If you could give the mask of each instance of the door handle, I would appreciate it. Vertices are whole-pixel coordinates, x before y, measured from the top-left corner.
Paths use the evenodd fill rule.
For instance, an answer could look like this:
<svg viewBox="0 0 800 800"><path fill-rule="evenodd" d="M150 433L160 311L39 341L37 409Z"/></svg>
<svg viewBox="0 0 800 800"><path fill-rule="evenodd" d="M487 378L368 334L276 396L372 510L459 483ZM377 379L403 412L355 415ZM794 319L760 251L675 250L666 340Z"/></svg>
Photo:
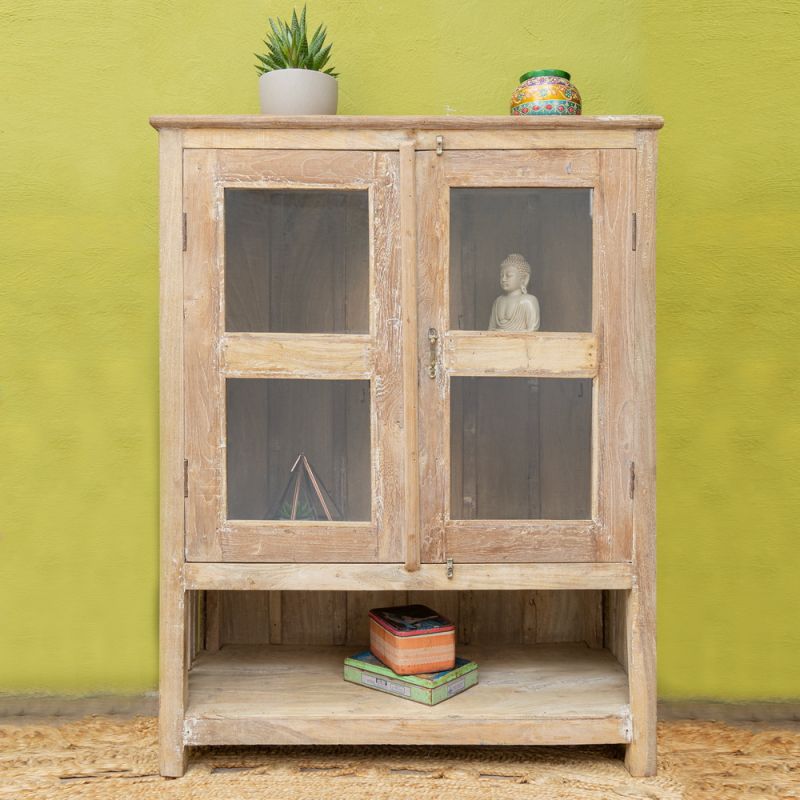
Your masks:
<svg viewBox="0 0 800 800"><path fill-rule="evenodd" d="M437 353L438 333L435 328L429 328L428 334L429 346L430 350L429 355L429 366L428 370L430 378L435 379L436 375L437 359Z"/></svg>

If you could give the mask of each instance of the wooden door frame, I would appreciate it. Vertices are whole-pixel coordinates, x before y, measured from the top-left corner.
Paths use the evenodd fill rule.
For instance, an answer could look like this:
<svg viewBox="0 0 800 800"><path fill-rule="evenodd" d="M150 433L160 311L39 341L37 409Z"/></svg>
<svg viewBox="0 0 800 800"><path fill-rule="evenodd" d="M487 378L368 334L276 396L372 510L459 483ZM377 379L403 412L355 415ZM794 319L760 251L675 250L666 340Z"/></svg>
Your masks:
<svg viewBox="0 0 800 800"><path fill-rule="evenodd" d="M435 564L452 557L457 563L630 561L632 545L632 499L630 492L635 439L634 312L634 256L632 234L635 191L636 153L634 149L519 150L419 152L417 166L419 324L418 343L420 426L419 432L421 561ZM449 330L449 187L585 187L593 189L593 248L592 331L588 334L525 333L517 334ZM552 377L585 377L593 379L592 448L592 519L585 520L449 520L450 489L450 377L454 375ZM435 349L435 378L428 377L433 345ZM429 329L437 331L438 339L431 346Z"/></svg>
<svg viewBox="0 0 800 800"><path fill-rule="evenodd" d="M402 351L397 322L402 315L399 237L400 195L398 153L361 151L266 151L194 149L184 151L184 208L186 215L186 249L184 253L184 332L186 463L186 560L198 562L401 562L405 512L402 480L397 480L405 468L403 443L393 432L403 408ZM224 264L224 190L230 188L365 190L369 193L370 235L369 334L225 333ZM227 520L225 405L225 383L228 378L350 379L370 381L370 467L372 519L366 522Z"/></svg>

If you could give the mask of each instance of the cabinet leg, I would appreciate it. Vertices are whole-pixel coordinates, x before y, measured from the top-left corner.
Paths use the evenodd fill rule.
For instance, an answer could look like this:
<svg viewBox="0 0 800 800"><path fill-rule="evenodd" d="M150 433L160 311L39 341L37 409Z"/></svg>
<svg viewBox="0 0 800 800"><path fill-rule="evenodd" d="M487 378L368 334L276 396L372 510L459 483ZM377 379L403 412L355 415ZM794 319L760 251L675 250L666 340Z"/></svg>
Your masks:
<svg viewBox="0 0 800 800"><path fill-rule="evenodd" d="M656 775L656 747L655 736L650 737L646 735L638 738L626 746L625 759L625 765L632 777L650 777Z"/></svg>
<svg viewBox="0 0 800 800"><path fill-rule="evenodd" d="M182 777L187 765L187 752L184 742L183 731L188 689L186 658L189 614L186 592L175 585L170 592L162 585L160 619L160 669L159 692L159 728L160 772L165 777Z"/></svg>
<svg viewBox="0 0 800 800"><path fill-rule="evenodd" d="M628 594L626 605L626 627L627 631L629 688L632 725L632 740L626 747L625 764L633 777L655 776L657 768L657 713L656 690L654 604L651 597L638 588L632 588Z"/></svg>
<svg viewBox="0 0 800 800"><path fill-rule="evenodd" d="M168 750L167 744L162 738L160 745L160 774L164 777L178 778L183 776L186 770L188 762L188 752L186 747L181 744Z"/></svg>

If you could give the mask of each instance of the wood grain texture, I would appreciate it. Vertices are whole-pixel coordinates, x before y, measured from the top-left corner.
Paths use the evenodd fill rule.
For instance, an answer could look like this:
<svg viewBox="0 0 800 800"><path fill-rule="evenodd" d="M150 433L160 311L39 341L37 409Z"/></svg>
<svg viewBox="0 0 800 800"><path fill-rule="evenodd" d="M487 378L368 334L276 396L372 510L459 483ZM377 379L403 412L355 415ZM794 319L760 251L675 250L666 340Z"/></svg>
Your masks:
<svg viewBox="0 0 800 800"><path fill-rule="evenodd" d="M216 179L223 185L241 188L302 188L367 189L375 179L375 169L377 154L372 152L288 150L231 150L219 149L217 153L217 164Z"/></svg>
<svg viewBox="0 0 800 800"><path fill-rule="evenodd" d="M627 629L629 642L628 656L632 709L635 716L634 737L626 752L626 764L633 775L653 775L656 770L656 494L655 478L656 466L655 320L655 229L657 142L656 135L640 132L637 154L637 207L639 218L639 238L636 254L635 317L635 379L634 386L637 423L635 445L636 479L633 506L633 561L638 584L631 592Z"/></svg>
<svg viewBox="0 0 800 800"><path fill-rule="evenodd" d="M370 562L378 560L375 526L367 522L311 522L247 521L226 521L218 533L222 556L215 561L246 562L338 562L343 561Z"/></svg>
<svg viewBox="0 0 800 800"><path fill-rule="evenodd" d="M224 381L219 370L218 343L221 321L221 269L218 252L216 198L211 182L215 169L216 155L214 151L192 151L184 154L184 206L187 217L187 246L184 258L184 337L186 455L188 483L188 499L186 511L186 557L202 560L220 560L221 552L217 531L221 517L225 478L221 455L224 451Z"/></svg>
<svg viewBox="0 0 800 800"><path fill-rule="evenodd" d="M314 591L285 592L281 593L281 638L282 646L311 643L326 645L344 645L346 641L347 607L347 598L344 592Z"/></svg>
<svg viewBox="0 0 800 800"><path fill-rule="evenodd" d="M446 332L444 339L444 366L452 375L485 376L505 375L510 376L592 378L598 373L598 351L596 338L592 334L572 333L518 333L478 331L451 331Z"/></svg>
<svg viewBox="0 0 800 800"><path fill-rule="evenodd" d="M346 683L341 678L342 662L350 648L228 647L214 655L201 656L191 674L186 733L189 744L290 744L311 743L366 744L384 743L403 744L564 744L630 741L630 727L626 676L615 659L606 652L577 644L533 647L464 648L463 655L480 663L480 682L476 687L435 707L428 707L409 702L389 702L383 694Z"/></svg>
<svg viewBox="0 0 800 800"><path fill-rule="evenodd" d="M187 620L186 595L181 582L184 554L184 481L183 292L182 251L183 170L181 132L165 131L161 134L159 146L160 188L160 333L159 373L160 389L160 583L159 724L160 770L163 775L180 776L185 770L186 758L182 729L187 690L185 641Z"/></svg>
<svg viewBox="0 0 800 800"><path fill-rule="evenodd" d="M602 593L597 591L582 591L578 592L537 590L531 594L528 600L535 610L535 623L532 628L535 637L533 641L540 643L570 642L581 641L594 648L603 648L603 622Z"/></svg>
<svg viewBox="0 0 800 800"><path fill-rule="evenodd" d="M445 557L444 521L446 504L445 453L448 420L445 414L445 398L450 379L440 365L441 343L438 339L430 342L429 331L438 337L446 331L447 303L446 269L449 247L449 196L439 158L433 152L417 153L416 174L417 197L418 343L419 404L420 410L418 448L420 484L424 489L420 495L420 531L421 561L426 562L443 562ZM434 368L433 377L429 373L432 355Z"/></svg>
<svg viewBox="0 0 800 800"><path fill-rule="evenodd" d="M251 564L187 563L184 572L185 586L192 589L268 590L296 590L314 587L320 590L411 591L437 590L448 591L471 589L541 589L545 590L588 589L628 589L632 584L631 564L623 563L550 563L521 564L456 564L453 578L447 579L445 564L423 564L417 572L409 574L399 565L369 564Z"/></svg>
<svg viewBox="0 0 800 800"><path fill-rule="evenodd" d="M397 153L377 153L375 157L374 182L371 190L372 238L371 328L374 338L375 367L372 382L372 452L373 504L379 561L401 561L404 557L404 534L406 522L406 444L404 436L405 408L403 366L403 338L402 271L403 243L401 227L400 165Z"/></svg>
<svg viewBox="0 0 800 800"><path fill-rule="evenodd" d="M595 455L597 480L597 514L602 526L598 556L600 560L631 560L632 500L630 496L630 471L633 460L636 413L634 377L634 348L636 334L634 328L634 253L632 245L632 216L635 209L635 150L601 152L602 175L595 203L596 302L594 306L594 327L599 340L602 356L600 371L596 381L597 407L596 428L599 441Z"/></svg>
<svg viewBox="0 0 800 800"><path fill-rule="evenodd" d="M622 666L628 673L627 618L627 590L613 590L603 591L603 634L604 646L615 656Z"/></svg>
<svg viewBox="0 0 800 800"><path fill-rule="evenodd" d="M443 129L442 144L444 150L510 150L529 149L544 150L626 148L635 147L636 130L591 129L573 130L561 128L533 130L457 130ZM408 135L413 136L416 150L436 150L437 131L413 130Z"/></svg>
<svg viewBox="0 0 800 800"><path fill-rule="evenodd" d="M221 638L221 624L222 616L221 601L222 603L221 593L217 591L205 591L204 643L204 649L212 653L219 650Z"/></svg>
<svg viewBox="0 0 800 800"><path fill-rule="evenodd" d="M403 129L394 130L320 129L238 129L209 127L211 128L185 128L184 148L243 149L317 150L360 150L371 151L390 150L397 151L402 144L411 140L410 132ZM635 131L625 131L626 136L634 137ZM620 132L602 132L616 134Z"/></svg>
<svg viewBox="0 0 800 800"><path fill-rule="evenodd" d="M600 152L592 150L515 150L493 151L447 151L439 163L444 172L444 179L447 185L456 186L488 187L587 186L598 178Z"/></svg>
<svg viewBox="0 0 800 800"><path fill-rule="evenodd" d="M411 572L419 569L421 556L420 547L420 493L418 443L418 387L419 377L417 343L418 328L417 305L416 240L417 218L416 213L415 152L412 144L402 144L400 150L400 166L402 274L401 291L402 335L403 419L404 495L404 559L406 569Z"/></svg>
<svg viewBox="0 0 800 800"><path fill-rule="evenodd" d="M411 128L393 130L347 129L312 130L272 129L222 129L212 128L184 128L184 148L352 150L398 150L405 144L412 144L416 150L436 150L438 132ZM448 129L444 135L444 148L449 150L458 149L476 150L533 148L540 149L585 149L634 148L636 144L636 129L610 129L574 130L562 129L494 131Z"/></svg>
<svg viewBox="0 0 800 800"><path fill-rule="evenodd" d="M374 359L371 339L368 335L264 333L227 333L221 341L222 367L227 377L248 377L255 378L286 377L312 379L368 379L372 376Z"/></svg>
<svg viewBox="0 0 800 800"><path fill-rule="evenodd" d="M501 581L496 581L491 589L448 591L339 591L335 590L305 591L229 591L209 593L221 596L221 645L290 643L300 645L325 645L344 642L355 648L365 649L369 644L368 611L372 608L420 603L433 608L455 623L459 644L474 644L491 647L501 644L584 642L593 647L603 647L601 593L597 591L508 590Z"/></svg>
<svg viewBox="0 0 800 800"><path fill-rule="evenodd" d="M273 604L271 592L247 592L217 591L220 617L220 647L227 647L230 643L247 644L280 643L280 638L273 642L271 623L275 614L280 615L280 603Z"/></svg>
<svg viewBox="0 0 800 800"><path fill-rule="evenodd" d="M481 520L449 520L445 522L446 552L457 562L475 563L508 561L521 562L588 562L597 560L597 543L600 528L590 520Z"/></svg>
<svg viewBox="0 0 800 800"><path fill-rule="evenodd" d="M427 130L566 130L615 130L658 129L663 126L663 117L645 115L565 116L547 116L529 117L505 115L489 116L422 116L398 115L394 116L318 115L295 116L259 115L159 115L150 117L150 124L155 128L217 129L320 130L343 129L366 130L402 130L406 129Z"/></svg>

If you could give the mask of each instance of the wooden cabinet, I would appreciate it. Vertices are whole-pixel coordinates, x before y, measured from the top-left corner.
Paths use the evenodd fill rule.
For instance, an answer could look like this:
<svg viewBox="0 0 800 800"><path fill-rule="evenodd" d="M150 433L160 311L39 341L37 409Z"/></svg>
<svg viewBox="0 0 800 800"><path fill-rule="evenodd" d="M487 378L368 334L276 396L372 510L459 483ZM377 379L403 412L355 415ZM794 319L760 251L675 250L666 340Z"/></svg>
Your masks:
<svg viewBox="0 0 800 800"><path fill-rule="evenodd" d="M270 743L625 743L629 770L641 776L655 771L654 492L654 184L658 118L354 117L154 117L161 144L161 422L162 446L161 735L163 774L182 775L187 745ZM366 611L370 606L420 600L457 620L461 650L480 661L480 686L440 706L427 709L342 682L341 659L366 641ZM512 253L528 262L536 331L489 330L512 306L501 303L500 265Z"/></svg>

